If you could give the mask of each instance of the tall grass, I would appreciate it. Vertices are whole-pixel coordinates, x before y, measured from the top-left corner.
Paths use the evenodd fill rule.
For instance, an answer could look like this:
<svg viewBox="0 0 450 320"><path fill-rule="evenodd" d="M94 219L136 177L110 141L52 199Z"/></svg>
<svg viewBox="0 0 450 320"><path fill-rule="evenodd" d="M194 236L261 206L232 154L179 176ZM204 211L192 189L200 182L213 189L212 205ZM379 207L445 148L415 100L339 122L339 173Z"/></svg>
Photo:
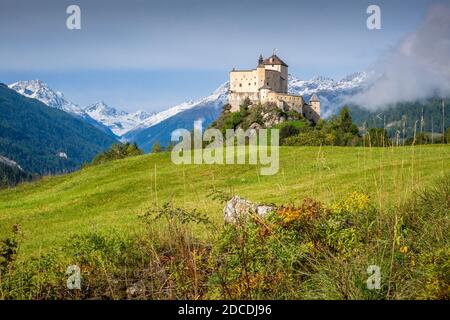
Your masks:
<svg viewBox="0 0 450 320"><path fill-rule="evenodd" d="M450 299L450 293L450 220L450 177L446 176L438 185L418 191L402 204L382 208L368 195L356 191L327 205L309 198L279 206L271 215L264 219L251 215L242 218L237 223L217 227L207 216L196 210L189 210L175 206L171 203L146 210L139 219L147 233L132 236L121 233L87 233L72 237L66 245L37 257L26 260L15 260L21 241L20 229L16 227L11 237L2 241L0 253L0 299L256 299ZM66 286L66 267L72 264L80 265L82 278L82 290L69 290ZM381 288L372 290L367 287L367 267L374 264L381 268Z"/></svg>

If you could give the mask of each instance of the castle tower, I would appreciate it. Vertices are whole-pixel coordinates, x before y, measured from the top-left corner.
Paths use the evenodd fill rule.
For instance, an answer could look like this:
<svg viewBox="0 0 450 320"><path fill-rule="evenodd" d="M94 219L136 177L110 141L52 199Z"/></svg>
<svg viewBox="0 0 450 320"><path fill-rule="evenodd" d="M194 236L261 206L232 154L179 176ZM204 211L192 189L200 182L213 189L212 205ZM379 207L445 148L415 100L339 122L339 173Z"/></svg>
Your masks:
<svg viewBox="0 0 450 320"><path fill-rule="evenodd" d="M315 114L314 113L313 118L316 122L320 117L320 100L316 94L313 94L310 99L309 101L309 105L310 105L312 110Z"/></svg>
<svg viewBox="0 0 450 320"><path fill-rule="evenodd" d="M264 60L263 63L265 67L266 70L274 70L280 73L280 85L279 92L283 93L287 93L288 91L288 65L277 56L278 55L273 54L272 56Z"/></svg>

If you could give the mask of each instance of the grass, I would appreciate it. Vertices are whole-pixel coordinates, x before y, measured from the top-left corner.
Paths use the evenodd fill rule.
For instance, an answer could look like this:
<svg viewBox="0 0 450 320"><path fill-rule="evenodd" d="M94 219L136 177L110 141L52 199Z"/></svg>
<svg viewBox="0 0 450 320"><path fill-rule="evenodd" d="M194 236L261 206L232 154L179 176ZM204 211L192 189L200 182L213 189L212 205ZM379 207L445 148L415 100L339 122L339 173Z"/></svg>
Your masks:
<svg viewBox="0 0 450 320"><path fill-rule="evenodd" d="M72 235L95 231L119 230L129 234L139 234L144 231L138 217L154 205L172 201L175 206L191 209L195 208L202 213L206 213L217 225L223 221L221 204L206 197L213 189L221 190L238 194L253 201L280 204L299 201L308 196L328 204L353 191L358 191L369 194L380 211L387 211L392 206L405 203L413 192L433 184L450 172L450 149L448 145L436 145L388 148L330 147L280 147L280 171L274 176L260 176L258 166L244 165L177 165L171 164L169 152L135 157L86 168L68 175L51 177L0 192L0 238L7 236L13 224L20 224L23 234L23 240L20 251L21 257L35 256L66 243Z"/></svg>

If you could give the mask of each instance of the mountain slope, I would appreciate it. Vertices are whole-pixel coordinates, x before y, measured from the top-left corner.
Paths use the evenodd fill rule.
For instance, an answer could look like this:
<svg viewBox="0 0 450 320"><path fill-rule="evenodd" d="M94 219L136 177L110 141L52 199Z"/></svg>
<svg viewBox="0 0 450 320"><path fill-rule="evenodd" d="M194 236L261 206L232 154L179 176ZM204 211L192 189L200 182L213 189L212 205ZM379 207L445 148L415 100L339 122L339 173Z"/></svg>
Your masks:
<svg viewBox="0 0 450 320"><path fill-rule="evenodd" d="M116 137L109 127L97 121L93 118L81 108L66 98L62 92L52 90L47 84L40 80L29 80L27 81L20 81L9 85L8 87L13 90L26 97L36 99L40 101L51 108L55 108L68 113L82 120L87 123L96 127L112 137Z"/></svg>
<svg viewBox="0 0 450 320"><path fill-rule="evenodd" d="M63 172L76 169L85 162L89 161L99 152L109 147L116 140L93 126L86 123L80 119L58 109L49 107L36 99L27 98L4 85L0 83L0 154L16 162L27 172L42 174Z"/></svg>
<svg viewBox="0 0 450 320"><path fill-rule="evenodd" d="M443 124L445 129L450 128L450 113L448 111L450 103L450 99L444 99L444 120L442 109L442 99L434 98L420 101L397 103L378 110L368 110L358 106L350 105L349 107L352 118L360 127L371 127L386 128L391 136L394 137L398 131L401 137L412 137L414 134L414 126L416 126L416 134L422 131L427 132L442 133Z"/></svg>
<svg viewBox="0 0 450 320"><path fill-rule="evenodd" d="M188 130L192 129L195 120L203 120L203 127L209 126L221 113L223 105L227 103L228 99L228 83L224 83L211 95L196 101L187 102L176 106L152 116L147 119L140 125L123 136L125 140L137 142L139 146L146 151L150 151L152 145L158 140L164 146L170 142L171 132L177 129L183 128Z"/></svg>

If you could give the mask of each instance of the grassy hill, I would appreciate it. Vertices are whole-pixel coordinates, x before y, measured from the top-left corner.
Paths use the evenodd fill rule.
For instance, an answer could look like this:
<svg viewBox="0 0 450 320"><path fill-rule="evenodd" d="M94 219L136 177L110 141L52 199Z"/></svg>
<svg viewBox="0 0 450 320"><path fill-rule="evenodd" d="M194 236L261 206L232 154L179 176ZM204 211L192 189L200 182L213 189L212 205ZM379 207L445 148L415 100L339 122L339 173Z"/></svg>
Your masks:
<svg viewBox="0 0 450 320"><path fill-rule="evenodd" d="M161 204L171 201L177 206L189 209L197 208L199 212L207 214L217 225L223 222L222 205L206 196L214 189L231 192L254 201L281 204L292 202L297 203L306 197L312 197L327 204L355 191L368 193L379 209L388 212L391 205L398 205L409 199L413 192L434 183L450 172L450 149L447 145L388 148L330 147L280 147L280 171L274 176L260 176L258 167L247 165L172 165L169 153L152 154L125 159L83 169L67 175L45 178L40 181L23 184L16 188L0 191L0 237L7 235L14 224L20 224L24 236L19 253L23 256L36 255L65 243L70 236L93 231L121 230L125 234L142 233L143 229L138 217L156 203Z"/></svg>

